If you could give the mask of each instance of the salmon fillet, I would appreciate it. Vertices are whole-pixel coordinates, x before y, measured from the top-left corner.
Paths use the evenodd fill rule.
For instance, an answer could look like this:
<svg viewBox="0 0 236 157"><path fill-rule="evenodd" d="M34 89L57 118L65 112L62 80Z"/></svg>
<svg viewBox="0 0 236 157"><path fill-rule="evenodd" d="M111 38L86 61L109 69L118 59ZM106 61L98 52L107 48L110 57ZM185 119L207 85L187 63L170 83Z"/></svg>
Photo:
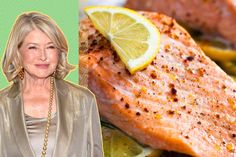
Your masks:
<svg viewBox="0 0 236 157"><path fill-rule="evenodd" d="M236 1L234 0L128 0L126 6L126 7L137 10L156 11L166 14L177 19L177 20L182 22L193 28L201 30L205 32L218 35L219 34L233 43L236 44Z"/></svg>
<svg viewBox="0 0 236 157"><path fill-rule="evenodd" d="M174 151L200 157L232 157L235 155L236 135L236 84L230 77L205 55L201 49L196 44L187 32L175 22L175 20L162 14L147 12L139 12L149 19L158 27L161 33L161 47L159 52L153 61L147 68L132 75L127 70L108 41L95 29L89 19L85 19L80 22L80 54L79 58L80 74L80 83L87 86L96 96L98 104L100 115L132 137L141 143L155 148Z"/></svg>

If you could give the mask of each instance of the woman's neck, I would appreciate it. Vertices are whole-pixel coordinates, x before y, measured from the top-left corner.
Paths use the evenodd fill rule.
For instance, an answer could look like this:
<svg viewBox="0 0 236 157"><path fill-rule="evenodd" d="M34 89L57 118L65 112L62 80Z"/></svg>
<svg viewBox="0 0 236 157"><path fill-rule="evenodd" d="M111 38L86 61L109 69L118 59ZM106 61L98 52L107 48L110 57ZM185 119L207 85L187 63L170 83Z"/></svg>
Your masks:
<svg viewBox="0 0 236 157"><path fill-rule="evenodd" d="M38 78L32 77L28 75L26 75L22 82L23 91L27 93L33 91L41 91L50 90L50 77L44 78Z"/></svg>
<svg viewBox="0 0 236 157"><path fill-rule="evenodd" d="M22 81L22 92L24 108L24 112L30 116L38 118L47 117L48 113L48 108L50 97L50 76L46 78L42 79L30 77L27 77L27 74ZM52 113L55 113L56 111L56 104L55 93L53 94L52 107Z"/></svg>

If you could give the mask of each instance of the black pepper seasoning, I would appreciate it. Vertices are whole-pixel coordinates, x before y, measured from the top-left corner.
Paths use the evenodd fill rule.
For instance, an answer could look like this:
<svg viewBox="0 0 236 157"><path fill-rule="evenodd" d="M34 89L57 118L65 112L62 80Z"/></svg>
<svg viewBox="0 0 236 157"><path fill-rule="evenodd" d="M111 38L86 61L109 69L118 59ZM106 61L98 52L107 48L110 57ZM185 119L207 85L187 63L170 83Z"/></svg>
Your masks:
<svg viewBox="0 0 236 157"><path fill-rule="evenodd" d="M203 113L199 113L203 116L205 116L205 114Z"/></svg>
<svg viewBox="0 0 236 157"><path fill-rule="evenodd" d="M220 115L218 114L216 114L216 118L220 119L218 118L220 118Z"/></svg>
<svg viewBox="0 0 236 157"><path fill-rule="evenodd" d="M191 61L195 58L193 56L189 56L186 58L187 61Z"/></svg>
<svg viewBox="0 0 236 157"><path fill-rule="evenodd" d="M236 136L236 134L232 134L232 137L235 138Z"/></svg>
<svg viewBox="0 0 236 157"><path fill-rule="evenodd" d="M140 112L136 112L136 116L140 116L141 115Z"/></svg>
<svg viewBox="0 0 236 157"><path fill-rule="evenodd" d="M186 108L186 106L182 106L181 108L185 110Z"/></svg>
<svg viewBox="0 0 236 157"><path fill-rule="evenodd" d="M127 109L129 108L129 104L127 102L125 105L126 110Z"/></svg>
<svg viewBox="0 0 236 157"><path fill-rule="evenodd" d="M174 102L178 102L178 98L174 98L173 100Z"/></svg>
<svg viewBox="0 0 236 157"><path fill-rule="evenodd" d="M168 110L167 112L168 114L173 115L175 112L172 110Z"/></svg>
<svg viewBox="0 0 236 157"><path fill-rule="evenodd" d="M144 108L145 113L146 112L149 112L147 108Z"/></svg>
<svg viewBox="0 0 236 157"><path fill-rule="evenodd" d="M177 93L177 90L174 88L171 89L171 94L174 95L178 94Z"/></svg>
<svg viewBox="0 0 236 157"><path fill-rule="evenodd" d="M157 77L155 73L153 71L150 76L151 76L152 79L156 79Z"/></svg>

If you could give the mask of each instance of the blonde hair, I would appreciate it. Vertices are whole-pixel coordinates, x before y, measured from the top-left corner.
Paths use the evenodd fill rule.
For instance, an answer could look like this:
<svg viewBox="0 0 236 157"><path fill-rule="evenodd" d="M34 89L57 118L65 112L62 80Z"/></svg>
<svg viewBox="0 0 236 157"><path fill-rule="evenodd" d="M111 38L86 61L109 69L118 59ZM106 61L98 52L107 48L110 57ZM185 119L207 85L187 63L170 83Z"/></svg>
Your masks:
<svg viewBox="0 0 236 157"><path fill-rule="evenodd" d="M49 17L45 15L38 12L28 12L21 14L17 19L10 33L5 51L5 52L2 65L3 71L7 78L9 82L12 81L16 82L18 79L17 74L21 71L22 67L22 59L19 50L24 40L28 33L35 29L38 29L47 35L50 39L55 45L59 52L59 61L56 70L56 75L55 77L59 79L63 79L74 67L75 66L70 65L67 60L68 49L68 45L65 37L63 33L54 21Z"/></svg>

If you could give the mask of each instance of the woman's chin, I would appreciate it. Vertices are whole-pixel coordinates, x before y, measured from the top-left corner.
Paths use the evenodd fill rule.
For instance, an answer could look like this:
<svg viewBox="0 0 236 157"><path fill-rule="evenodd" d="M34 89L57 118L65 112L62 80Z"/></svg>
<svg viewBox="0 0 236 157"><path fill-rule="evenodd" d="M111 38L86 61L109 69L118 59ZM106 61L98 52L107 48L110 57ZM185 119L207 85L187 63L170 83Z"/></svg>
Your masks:
<svg viewBox="0 0 236 157"><path fill-rule="evenodd" d="M43 79L47 78L53 74L53 72L40 72L40 71L37 73L29 73L29 77L32 77L38 79Z"/></svg>

